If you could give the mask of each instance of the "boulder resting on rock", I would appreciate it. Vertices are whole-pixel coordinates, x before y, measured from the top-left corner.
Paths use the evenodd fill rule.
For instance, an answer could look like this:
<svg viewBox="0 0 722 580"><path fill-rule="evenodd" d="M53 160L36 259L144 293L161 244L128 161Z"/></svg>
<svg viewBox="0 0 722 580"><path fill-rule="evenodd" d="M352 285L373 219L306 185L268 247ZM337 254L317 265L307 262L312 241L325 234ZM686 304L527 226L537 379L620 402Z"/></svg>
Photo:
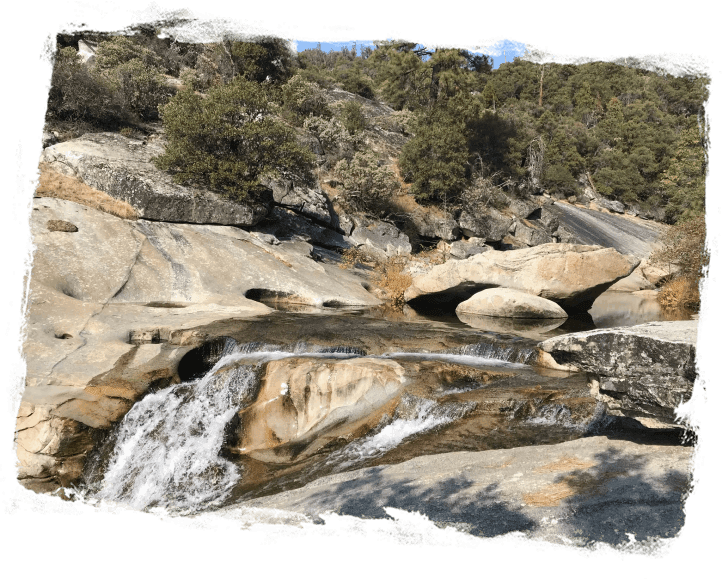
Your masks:
<svg viewBox="0 0 722 580"><path fill-rule="evenodd" d="M469 299L459 304L456 309L456 313L474 314L494 317L532 319L550 319L567 318L567 313L556 303L541 297L513 289L505 288L491 288L476 293Z"/></svg>
<svg viewBox="0 0 722 580"><path fill-rule="evenodd" d="M588 310L596 298L614 283L632 273L639 263L637 258L623 255L611 248L553 243L526 249L511 250L506 252L491 250L463 260L448 261L414 277L404 296L407 302L419 298L439 300L464 299L481 290L498 287L512 288L556 302L567 312Z"/></svg>

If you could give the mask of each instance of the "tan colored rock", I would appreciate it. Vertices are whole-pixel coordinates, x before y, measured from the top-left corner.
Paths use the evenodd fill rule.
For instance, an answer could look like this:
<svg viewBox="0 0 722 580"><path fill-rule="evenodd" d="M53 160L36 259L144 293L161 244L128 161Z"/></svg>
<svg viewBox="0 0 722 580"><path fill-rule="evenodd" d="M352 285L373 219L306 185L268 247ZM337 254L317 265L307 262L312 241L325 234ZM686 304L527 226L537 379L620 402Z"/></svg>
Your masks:
<svg viewBox="0 0 722 580"><path fill-rule="evenodd" d="M452 295L468 296L469 293L495 287L513 288L554 301L567 311L588 310L595 299L615 282L631 273L640 262L637 258L623 255L611 248L566 244L544 244L533 248L505 251L491 250L461 261L449 261L413 278L412 286L404 294L406 301L421 297Z"/></svg>
<svg viewBox="0 0 722 580"><path fill-rule="evenodd" d="M567 313L556 303L541 297L524 292L508 288L491 288L477 293L469 299L459 304L456 309L457 314L461 313L506 318L539 319L551 319L568 318Z"/></svg>
<svg viewBox="0 0 722 580"><path fill-rule="evenodd" d="M292 357L267 363L258 397L252 405L240 412L241 424L236 451L250 454L265 461L286 461L311 454L339 434L373 427L384 412L394 410L389 405L400 395L404 377L403 368L394 361L369 358L344 360L296 358Z"/></svg>

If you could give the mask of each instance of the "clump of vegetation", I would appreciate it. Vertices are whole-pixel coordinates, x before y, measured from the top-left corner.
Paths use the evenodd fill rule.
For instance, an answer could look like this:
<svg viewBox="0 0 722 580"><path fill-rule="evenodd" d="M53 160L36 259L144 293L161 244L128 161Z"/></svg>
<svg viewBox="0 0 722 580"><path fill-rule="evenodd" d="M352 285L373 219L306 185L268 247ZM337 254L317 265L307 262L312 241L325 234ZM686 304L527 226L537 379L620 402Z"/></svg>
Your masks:
<svg viewBox="0 0 722 580"><path fill-rule="evenodd" d="M339 107L338 116L341 122L350 135L356 135L362 132L366 127L366 120L363 113L361 104L356 101L346 101Z"/></svg>
<svg viewBox="0 0 722 580"><path fill-rule="evenodd" d="M276 109L263 85L238 77L231 83L211 89L204 98L189 90L180 91L161 109L163 122L168 139L168 144L164 154L155 160L158 167L173 172L175 181L209 187L232 199L238 200L261 193L264 189L259 181L263 176L281 173L293 174L307 180L311 179L311 171L315 158L311 152L297 143L294 132L273 116Z"/></svg>
<svg viewBox="0 0 722 580"><path fill-rule="evenodd" d="M404 293L410 286L412 282L412 276L404 272L406 266L408 261L406 257L400 256L395 256L378 263L374 269L373 280L378 287L382 290L385 299L393 305L398 307L405 303L404 297Z"/></svg>
<svg viewBox="0 0 722 580"><path fill-rule="evenodd" d="M284 116L294 125L299 126L303 124L304 119L313 116L319 119L329 119L331 114L325 94L318 84L305 80L301 75L294 75L281 89Z"/></svg>
<svg viewBox="0 0 722 580"><path fill-rule="evenodd" d="M671 309L684 308L698 311L700 303L699 285L709 263L709 254L705 246L706 236L705 217L701 214L683 220L671 228L661 240L662 248L653 254L651 261L658 264L668 266L673 264L679 267L676 275L663 286L658 296L658 300L663 307Z"/></svg>
<svg viewBox="0 0 722 580"><path fill-rule="evenodd" d="M377 156L370 149L356 153L350 161L342 160L336 164L335 171L343 188L342 198L346 205L355 210L368 212L375 215L380 215L386 208L389 198L401 188L393 172L389 167L382 165Z"/></svg>
<svg viewBox="0 0 722 580"><path fill-rule="evenodd" d="M369 254L359 247L352 247L343 250L341 253L342 257L342 263L338 266L342 269L351 269L360 264L364 264L375 263L375 260L368 255Z"/></svg>

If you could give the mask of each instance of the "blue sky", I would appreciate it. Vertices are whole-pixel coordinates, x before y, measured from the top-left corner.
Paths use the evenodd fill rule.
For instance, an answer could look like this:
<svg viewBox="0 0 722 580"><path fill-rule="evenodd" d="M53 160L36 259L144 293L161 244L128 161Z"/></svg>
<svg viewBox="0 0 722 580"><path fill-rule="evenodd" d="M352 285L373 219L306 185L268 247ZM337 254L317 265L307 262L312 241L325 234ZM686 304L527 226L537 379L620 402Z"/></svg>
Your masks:
<svg viewBox="0 0 722 580"><path fill-rule="evenodd" d="M506 51L506 60L509 62L513 61L514 57L523 55L526 48L524 44L507 40L503 40L494 44L494 46L486 50L472 51L481 54L487 54L493 58L494 64L494 69L504 62L504 51ZM321 42L321 49L326 52L333 50L341 50L344 46L351 48L355 41L347 41L345 42ZM302 41L298 40L296 43L298 52L317 47L318 41ZM373 48L374 44L372 40L356 40L357 52L364 46L370 46Z"/></svg>

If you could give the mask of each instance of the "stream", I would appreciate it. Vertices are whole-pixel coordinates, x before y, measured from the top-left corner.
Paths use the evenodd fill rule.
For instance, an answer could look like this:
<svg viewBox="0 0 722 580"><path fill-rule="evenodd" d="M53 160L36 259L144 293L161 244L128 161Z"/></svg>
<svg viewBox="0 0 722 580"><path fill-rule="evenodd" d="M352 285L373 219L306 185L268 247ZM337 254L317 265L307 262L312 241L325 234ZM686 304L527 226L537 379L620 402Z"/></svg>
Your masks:
<svg viewBox="0 0 722 580"><path fill-rule="evenodd" d="M91 498L128 504L137 509L159 508L182 514L214 509L306 485L319 477L376 465L403 462L418 456L458 451L476 451L558 443L600 433L639 440L653 436L664 443L664 434L651 435L607 415L591 395L583 373L564 373L534 366L537 341L562 333L667 319L654 301L627 294L608 293L599 298L589 313L555 324L500 324L499 319L462 321L445 313L376 310L336 312L329 309L288 308L257 320L227 320L208 326L209 334L218 337L180 362L179 373L183 382L147 394L133 406L90 457L85 470L83 494ZM235 435L258 395L265 364L290 358L330 364L335 361L394 361L404 370L403 386L392 403L361 429L356 425L338 433L308 454L308 442L290 447L288 458L277 460L239 448ZM283 383L278 396L287 396L289 386Z"/></svg>

